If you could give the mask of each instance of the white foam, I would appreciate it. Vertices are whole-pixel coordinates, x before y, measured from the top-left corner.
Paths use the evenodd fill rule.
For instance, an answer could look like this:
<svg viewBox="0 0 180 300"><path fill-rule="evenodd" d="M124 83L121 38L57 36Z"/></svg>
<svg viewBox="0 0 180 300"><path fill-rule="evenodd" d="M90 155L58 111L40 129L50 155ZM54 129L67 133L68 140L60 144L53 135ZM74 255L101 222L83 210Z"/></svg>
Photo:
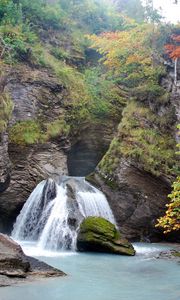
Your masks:
<svg viewBox="0 0 180 300"><path fill-rule="evenodd" d="M26 242L20 241L15 241L18 242L20 244L25 254L29 256L38 257L63 257L68 256L77 255L77 252L67 251L52 251L40 248L39 246L38 248L37 242L32 242L24 241Z"/></svg>

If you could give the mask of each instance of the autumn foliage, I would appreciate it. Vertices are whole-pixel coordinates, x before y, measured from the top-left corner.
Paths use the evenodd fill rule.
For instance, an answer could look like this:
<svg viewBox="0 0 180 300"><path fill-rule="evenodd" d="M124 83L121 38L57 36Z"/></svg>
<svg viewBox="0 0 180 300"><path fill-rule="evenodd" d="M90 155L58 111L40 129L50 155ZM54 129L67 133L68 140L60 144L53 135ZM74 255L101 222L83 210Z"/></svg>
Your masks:
<svg viewBox="0 0 180 300"><path fill-rule="evenodd" d="M176 181L176 182L173 183L173 189L172 193L168 196L171 200L169 204L165 205L167 206L167 210L165 216L161 217L162 218L158 219L158 224L155 226L164 228L164 233L168 233L168 232L180 230L180 177L178 177Z"/></svg>
<svg viewBox="0 0 180 300"><path fill-rule="evenodd" d="M150 80L152 82L157 82L159 74L163 71L161 66L154 67L153 61L155 56L159 56L158 55L152 45L153 43L153 29L151 24L146 24L136 25L130 24L133 26L123 31L109 32L103 33L100 35L89 35L88 37L91 42L91 47L96 49L102 56L101 60L106 67L109 71L110 75L117 80L119 84L129 88L133 88ZM158 32L155 33L158 35Z"/></svg>
<svg viewBox="0 0 180 300"><path fill-rule="evenodd" d="M166 52L169 56L171 58L174 60L178 59L179 57L180 59L180 35L172 35L171 38L173 43L171 44L169 44L165 45Z"/></svg>
<svg viewBox="0 0 180 300"><path fill-rule="evenodd" d="M179 175L174 183L173 182L172 188L173 188L172 192L168 196L170 199L170 203L166 205L168 207L164 216L158 219L158 223L157 223L156 227L161 227L164 229L164 233L168 233L168 232L180 230L180 177ZM178 148L180 148L180 144L177 144ZM178 127L180 130L180 125L178 125ZM179 131L179 135L180 135L180 131ZM180 152L176 153L179 154L179 153Z"/></svg>
<svg viewBox="0 0 180 300"><path fill-rule="evenodd" d="M92 43L91 47L97 49L99 53L103 55L104 64L111 68L116 70L120 68L125 65L127 66L134 63L138 63L140 65L151 65L151 51L147 36L148 38L152 28L148 25L142 25L144 26L135 27L130 30L113 32L109 32L103 33L99 36L95 35L88 36Z"/></svg>

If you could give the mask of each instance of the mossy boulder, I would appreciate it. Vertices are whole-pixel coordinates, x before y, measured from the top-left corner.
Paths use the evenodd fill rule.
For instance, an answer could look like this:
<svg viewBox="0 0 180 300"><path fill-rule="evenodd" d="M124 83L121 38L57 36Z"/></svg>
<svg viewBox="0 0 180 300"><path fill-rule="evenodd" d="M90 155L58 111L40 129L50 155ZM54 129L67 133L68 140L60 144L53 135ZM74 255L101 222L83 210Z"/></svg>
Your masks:
<svg viewBox="0 0 180 300"><path fill-rule="evenodd" d="M98 252L111 253L123 255L128 255L132 256L135 255L135 251L131 243L128 242L128 240L122 237L120 232L116 229L115 225L103 218L99 217L89 217L85 219L81 224L77 239L77 247L78 251L89 251Z"/></svg>

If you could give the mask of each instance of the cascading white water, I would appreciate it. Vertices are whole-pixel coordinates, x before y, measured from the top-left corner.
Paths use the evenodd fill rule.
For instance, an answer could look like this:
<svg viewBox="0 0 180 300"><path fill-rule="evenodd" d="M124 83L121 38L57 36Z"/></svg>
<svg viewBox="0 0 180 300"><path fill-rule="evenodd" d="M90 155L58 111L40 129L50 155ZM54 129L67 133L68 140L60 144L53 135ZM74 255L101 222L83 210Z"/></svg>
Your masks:
<svg viewBox="0 0 180 300"><path fill-rule="evenodd" d="M80 223L85 217L92 216L100 216L105 218L115 224L115 219L104 194L85 181L84 178L70 178L66 177L61 179L57 184L51 178L38 184L28 199L21 211L17 219L12 232L12 237L17 240L25 241L37 241L38 245L41 249L60 250L58 249L64 250L68 249L75 250L77 233Z"/></svg>
<svg viewBox="0 0 180 300"><path fill-rule="evenodd" d="M53 201L53 207L42 232L40 236L40 238L38 244L39 247L45 249L49 248L52 250L58 250L58 248L64 250L68 248L70 248L74 249L75 247L75 242L76 234L75 230L71 229L68 224L68 213L66 203L67 199L66 190L62 186L58 186L57 189L57 195L55 199Z"/></svg>
<svg viewBox="0 0 180 300"><path fill-rule="evenodd" d="M104 218L108 220L112 223L115 224L115 220L112 212L110 208L106 198L104 194L97 189L93 188L93 192L85 192L79 191L77 194L77 199L79 206L81 212L84 217L93 216L99 216Z"/></svg>

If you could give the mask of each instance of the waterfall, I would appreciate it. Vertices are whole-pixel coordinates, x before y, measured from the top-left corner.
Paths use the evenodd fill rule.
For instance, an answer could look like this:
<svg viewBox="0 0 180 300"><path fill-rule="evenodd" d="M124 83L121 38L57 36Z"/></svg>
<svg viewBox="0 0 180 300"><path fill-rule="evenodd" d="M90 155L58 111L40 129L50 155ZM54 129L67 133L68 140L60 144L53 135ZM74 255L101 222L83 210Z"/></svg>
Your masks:
<svg viewBox="0 0 180 300"><path fill-rule="evenodd" d="M56 181L49 179L38 184L24 205L17 219L12 232L12 236L15 240L24 241L36 241L38 246L42 249L57 250L75 250L76 246L76 241L78 229L83 219L89 216L98 216L103 217L115 224L115 219L104 194L100 191L81 178L65 177L66 176L56 179Z"/></svg>

